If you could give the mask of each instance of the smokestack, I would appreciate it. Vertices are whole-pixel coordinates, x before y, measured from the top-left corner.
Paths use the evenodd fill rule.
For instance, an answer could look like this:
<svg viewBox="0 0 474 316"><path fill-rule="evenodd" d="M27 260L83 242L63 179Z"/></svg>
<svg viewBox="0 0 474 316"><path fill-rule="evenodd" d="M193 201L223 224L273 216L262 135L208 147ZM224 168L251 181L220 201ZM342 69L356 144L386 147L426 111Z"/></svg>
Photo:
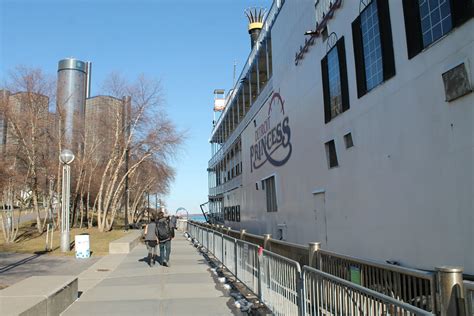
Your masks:
<svg viewBox="0 0 474 316"><path fill-rule="evenodd" d="M260 34L261 30L263 26L263 21L265 14L265 9L261 8L250 8L245 11L245 13L249 21L248 27L248 31L250 35L251 39L251 47L253 48Z"/></svg>

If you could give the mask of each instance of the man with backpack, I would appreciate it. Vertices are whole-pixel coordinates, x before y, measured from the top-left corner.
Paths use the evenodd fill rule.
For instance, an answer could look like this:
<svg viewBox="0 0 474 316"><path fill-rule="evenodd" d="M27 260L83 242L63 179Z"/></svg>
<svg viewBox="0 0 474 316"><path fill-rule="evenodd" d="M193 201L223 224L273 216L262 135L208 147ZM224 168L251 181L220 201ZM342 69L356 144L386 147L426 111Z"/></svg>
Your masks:
<svg viewBox="0 0 474 316"><path fill-rule="evenodd" d="M164 266L169 266L169 258L171 250L171 240L174 236L174 232L170 225L169 217L165 217L163 211L158 212L158 220L156 228L159 243L161 263Z"/></svg>

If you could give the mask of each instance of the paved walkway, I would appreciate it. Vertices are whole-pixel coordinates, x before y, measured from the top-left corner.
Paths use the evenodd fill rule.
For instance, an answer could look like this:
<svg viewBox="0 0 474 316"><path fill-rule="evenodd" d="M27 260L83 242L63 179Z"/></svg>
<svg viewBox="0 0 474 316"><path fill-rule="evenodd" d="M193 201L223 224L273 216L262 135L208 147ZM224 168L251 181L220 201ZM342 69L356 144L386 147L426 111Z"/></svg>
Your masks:
<svg viewBox="0 0 474 316"><path fill-rule="evenodd" d="M240 311L233 306L233 300L213 277L205 260L191 244L178 234L172 242L172 248L169 268L158 265L150 269L144 260L147 254L145 246L141 243L129 255L110 255L103 258L93 266L79 275L79 291L83 292L79 299L66 310L62 315L212 315L240 315Z"/></svg>
<svg viewBox="0 0 474 316"><path fill-rule="evenodd" d="M33 254L5 253L0 253L0 289L14 284L31 276L56 275L76 275L90 267L100 259L100 257L92 257L88 259L84 259L78 260L71 256L61 256Z"/></svg>

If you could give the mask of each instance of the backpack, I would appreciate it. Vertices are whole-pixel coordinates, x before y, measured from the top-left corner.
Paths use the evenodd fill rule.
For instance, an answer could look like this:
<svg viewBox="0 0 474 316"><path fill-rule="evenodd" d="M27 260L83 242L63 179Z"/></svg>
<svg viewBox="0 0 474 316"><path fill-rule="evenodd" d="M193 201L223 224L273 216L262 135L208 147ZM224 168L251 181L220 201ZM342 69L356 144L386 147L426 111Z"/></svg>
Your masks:
<svg viewBox="0 0 474 316"><path fill-rule="evenodd" d="M158 221L156 228L156 232L159 240L161 241L166 240L171 238L171 230L169 224L169 220L167 219L162 219Z"/></svg>

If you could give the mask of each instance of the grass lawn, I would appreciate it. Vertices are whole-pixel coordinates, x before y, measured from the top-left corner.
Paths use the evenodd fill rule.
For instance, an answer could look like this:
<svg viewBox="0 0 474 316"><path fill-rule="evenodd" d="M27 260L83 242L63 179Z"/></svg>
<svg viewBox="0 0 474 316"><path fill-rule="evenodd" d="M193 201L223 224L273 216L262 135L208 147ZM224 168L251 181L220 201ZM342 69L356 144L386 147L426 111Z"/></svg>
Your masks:
<svg viewBox="0 0 474 316"><path fill-rule="evenodd" d="M45 251L46 238L46 233L40 235L37 231L35 225L35 221L31 221L21 225L16 242L6 244L2 234L0 232L0 252L34 253L43 252ZM94 256L102 256L108 254L109 242L122 237L128 233L122 229L117 228L109 232L101 232L95 227L90 229L84 228L74 228L70 230L70 237L71 245L74 245L74 235L89 234L91 255ZM48 253L52 255L65 255L74 256L75 252L74 248L67 253L62 253L60 249L60 230L55 230L53 236L53 251Z"/></svg>

